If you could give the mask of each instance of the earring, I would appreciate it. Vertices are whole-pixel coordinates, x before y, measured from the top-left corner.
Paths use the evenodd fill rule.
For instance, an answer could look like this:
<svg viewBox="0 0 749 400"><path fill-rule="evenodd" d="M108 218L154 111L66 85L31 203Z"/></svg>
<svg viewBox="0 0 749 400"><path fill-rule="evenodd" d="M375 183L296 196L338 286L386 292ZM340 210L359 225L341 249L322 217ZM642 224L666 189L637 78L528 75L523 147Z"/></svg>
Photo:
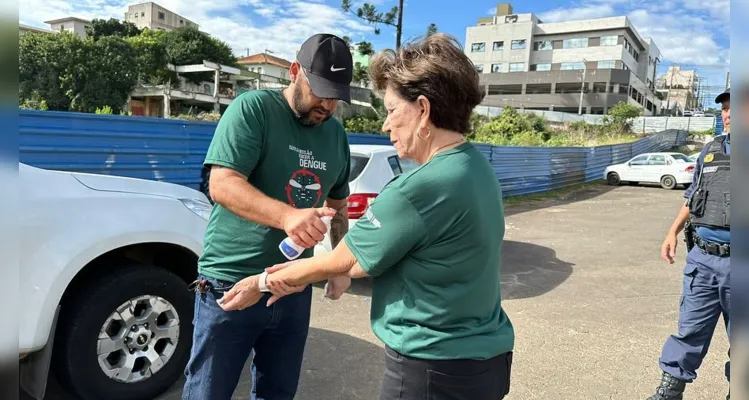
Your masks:
<svg viewBox="0 0 749 400"><path fill-rule="evenodd" d="M427 134L426 136L422 136L422 131L421 129L417 135L417 136L422 139L428 139L431 135L431 130L428 126L427 128Z"/></svg>

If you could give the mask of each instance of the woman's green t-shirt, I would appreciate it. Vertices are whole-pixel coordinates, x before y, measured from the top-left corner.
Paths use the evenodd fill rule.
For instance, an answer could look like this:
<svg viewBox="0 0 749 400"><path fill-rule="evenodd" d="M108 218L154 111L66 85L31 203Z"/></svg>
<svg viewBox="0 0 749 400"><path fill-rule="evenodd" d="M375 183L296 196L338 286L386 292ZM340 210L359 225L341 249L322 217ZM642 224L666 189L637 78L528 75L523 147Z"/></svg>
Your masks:
<svg viewBox="0 0 749 400"><path fill-rule="evenodd" d="M426 359L487 359L512 350L514 346L514 332L511 322L501 306L500 281L501 248L505 229L501 188L488 160L469 142L440 153L423 165L397 177L386 186L364 215L344 238L365 272L374 277L371 313L372 331L387 345L405 356Z"/></svg>

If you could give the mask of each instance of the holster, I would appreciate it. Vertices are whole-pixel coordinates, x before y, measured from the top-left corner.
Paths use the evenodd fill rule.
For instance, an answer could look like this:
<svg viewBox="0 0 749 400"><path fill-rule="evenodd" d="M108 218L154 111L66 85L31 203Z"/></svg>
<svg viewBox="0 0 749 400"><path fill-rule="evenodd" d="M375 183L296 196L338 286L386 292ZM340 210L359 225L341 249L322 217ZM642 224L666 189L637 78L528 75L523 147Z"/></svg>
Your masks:
<svg viewBox="0 0 749 400"><path fill-rule="evenodd" d="M691 223L689 218L686 223L684 228L684 232L685 240L687 248L687 252L691 251L691 250L695 245L695 231L694 227Z"/></svg>

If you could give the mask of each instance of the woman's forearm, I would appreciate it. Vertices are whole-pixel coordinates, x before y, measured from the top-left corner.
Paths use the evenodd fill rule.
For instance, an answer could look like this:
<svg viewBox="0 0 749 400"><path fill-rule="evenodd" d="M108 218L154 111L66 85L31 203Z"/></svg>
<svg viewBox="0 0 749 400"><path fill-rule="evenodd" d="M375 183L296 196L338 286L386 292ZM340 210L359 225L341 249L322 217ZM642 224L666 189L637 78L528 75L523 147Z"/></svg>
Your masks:
<svg viewBox="0 0 749 400"><path fill-rule="evenodd" d="M336 276L348 275L349 272L356 263L356 259L346 245L345 241L341 241L339 245L331 252L298 261L288 267L269 275L268 279L279 279L284 281L287 285L294 286L301 286L323 281Z"/></svg>

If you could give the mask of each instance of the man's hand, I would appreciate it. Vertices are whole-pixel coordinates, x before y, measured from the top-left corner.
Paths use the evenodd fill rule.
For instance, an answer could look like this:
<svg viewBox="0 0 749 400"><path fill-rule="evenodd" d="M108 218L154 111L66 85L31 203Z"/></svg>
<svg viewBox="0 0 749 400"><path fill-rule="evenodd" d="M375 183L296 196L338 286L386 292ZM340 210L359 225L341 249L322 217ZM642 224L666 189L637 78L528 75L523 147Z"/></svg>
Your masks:
<svg viewBox="0 0 749 400"><path fill-rule="evenodd" d="M262 297L263 293L260 292L258 284L258 274L244 279L236 283L230 290L225 292L223 298L216 300L221 308L226 311L241 310L256 304Z"/></svg>
<svg viewBox="0 0 749 400"><path fill-rule="evenodd" d="M324 235L327 231L326 225L322 222L321 217L326 216L332 217L336 214L336 210L328 208L309 208L305 209L295 209L291 211L284 217L283 228L287 235L297 244L306 248L311 248L324 239Z"/></svg>
<svg viewBox="0 0 749 400"><path fill-rule="evenodd" d="M662 245L661 250L661 258L668 262L670 264L674 264L674 258L676 253L677 243L678 242L676 233L669 232L666 237Z"/></svg>
<svg viewBox="0 0 749 400"><path fill-rule="evenodd" d="M347 276L337 276L339 277L330 278L326 286L326 291L325 296L333 300L339 299L346 290L350 287L351 283L351 278Z"/></svg>

